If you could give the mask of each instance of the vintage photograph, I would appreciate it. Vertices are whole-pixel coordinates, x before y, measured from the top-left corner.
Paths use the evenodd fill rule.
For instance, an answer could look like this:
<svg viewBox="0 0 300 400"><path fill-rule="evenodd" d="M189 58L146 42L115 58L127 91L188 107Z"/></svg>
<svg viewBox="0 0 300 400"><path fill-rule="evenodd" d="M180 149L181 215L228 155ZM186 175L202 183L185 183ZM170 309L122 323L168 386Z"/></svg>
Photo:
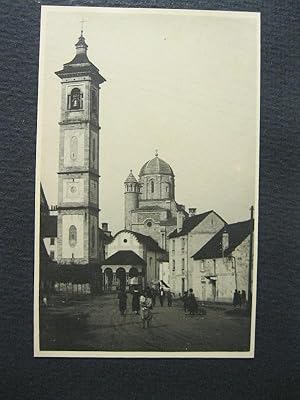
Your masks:
<svg viewBox="0 0 300 400"><path fill-rule="evenodd" d="M260 13L186 10L43 6L41 16L36 173L34 352L36 357L254 357L258 221L260 78Z"/></svg>

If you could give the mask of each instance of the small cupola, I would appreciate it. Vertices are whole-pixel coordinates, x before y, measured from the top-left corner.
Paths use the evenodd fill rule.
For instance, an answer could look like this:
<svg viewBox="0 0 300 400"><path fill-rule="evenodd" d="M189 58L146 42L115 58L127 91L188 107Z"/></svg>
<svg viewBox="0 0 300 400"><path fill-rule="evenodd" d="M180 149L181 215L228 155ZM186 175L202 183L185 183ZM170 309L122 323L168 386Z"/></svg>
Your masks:
<svg viewBox="0 0 300 400"><path fill-rule="evenodd" d="M78 37L78 41L75 45L76 50L76 54L86 54L88 47L88 46L85 41L85 39L83 35L83 31L81 29L81 34L79 38Z"/></svg>

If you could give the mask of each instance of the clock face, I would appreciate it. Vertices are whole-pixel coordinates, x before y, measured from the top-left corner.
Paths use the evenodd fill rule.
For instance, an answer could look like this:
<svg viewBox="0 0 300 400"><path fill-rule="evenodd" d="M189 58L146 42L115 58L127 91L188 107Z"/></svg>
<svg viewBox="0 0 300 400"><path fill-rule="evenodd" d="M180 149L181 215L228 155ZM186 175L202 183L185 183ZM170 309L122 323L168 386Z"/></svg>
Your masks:
<svg viewBox="0 0 300 400"><path fill-rule="evenodd" d="M73 195L74 194L77 192L77 186L73 185L70 187L70 191Z"/></svg>

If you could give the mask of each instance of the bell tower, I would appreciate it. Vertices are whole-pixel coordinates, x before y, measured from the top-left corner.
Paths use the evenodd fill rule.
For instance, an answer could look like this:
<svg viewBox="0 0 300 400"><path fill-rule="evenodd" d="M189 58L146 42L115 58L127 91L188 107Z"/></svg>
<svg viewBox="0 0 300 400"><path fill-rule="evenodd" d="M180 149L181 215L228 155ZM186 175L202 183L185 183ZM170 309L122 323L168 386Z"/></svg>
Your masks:
<svg viewBox="0 0 300 400"><path fill-rule="evenodd" d="M99 223L99 133L100 129L99 122L99 94L100 86L105 80L100 74L98 68L88 60L87 51L88 47L82 32L75 46L76 52L74 59L63 65L63 69L55 73L61 80L61 100L59 150L58 193L58 264L95 265L99 263L98 227Z"/></svg>

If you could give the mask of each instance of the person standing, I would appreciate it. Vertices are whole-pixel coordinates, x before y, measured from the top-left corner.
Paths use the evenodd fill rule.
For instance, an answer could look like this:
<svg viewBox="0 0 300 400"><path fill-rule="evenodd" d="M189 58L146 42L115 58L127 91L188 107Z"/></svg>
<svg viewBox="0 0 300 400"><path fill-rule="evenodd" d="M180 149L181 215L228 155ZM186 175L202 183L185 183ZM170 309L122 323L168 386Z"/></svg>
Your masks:
<svg viewBox="0 0 300 400"><path fill-rule="evenodd" d="M120 290L118 294L119 306L119 308L121 316L123 316L127 308L127 295L125 290Z"/></svg>
<svg viewBox="0 0 300 400"><path fill-rule="evenodd" d="M172 305L172 294L170 290L167 292L167 301L168 307L171 307Z"/></svg>
<svg viewBox="0 0 300 400"><path fill-rule="evenodd" d="M185 291L182 297L183 304L184 308L184 312L186 313L188 308L187 305L188 307L188 293L189 292Z"/></svg>
<svg viewBox="0 0 300 400"><path fill-rule="evenodd" d="M242 290L241 299L242 306L244 307L246 303L246 294L245 290Z"/></svg>
<svg viewBox="0 0 300 400"><path fill-rule="evenodd" d="M138 314L140 309L140 293L138 289L136 288L134 288L132 295L132 311L136 314Z"/></svg>
<svg viewBox="0 0 300 400"><path fill-rule="evenodd" d="M163 307L164 303L165 294L163 289L162 287L160 288L159 297L161 307Z"/></svg>
<svg viewBox="0 0 300 400"><path fill-rule="evenodd" d="M152 307L155 307L156 301L156 297L157 293L155 288L152 288L151 291Z"/></svg>
<svg viewBox="0 0 300 400"><path fill-rule="evenodd" d="M235 289L233 297L233 305L235 308L238 304L238 294L237 289Z"/></svg>
<svg viewBox="0 0 300 400"><path fill-rule="evenodd" d="M189 289L188 298L188 302L187 307L190 314L191 315L195 315L197 312L198 308L198 304L196 300L195 296L193 292L193 289Z"/></svg>
<svg viewBox="0 0 300 400"><path fill-rule="evenodd" d="M151 297L147 297L147 294L145 293L140 296L140 307L141 311L142 327L144 330L145 326L148 328L149 328L150 322L152 318L152 314L151 310L152 306L152 301Z"/></svg>
<svg viewBox="0 0 300 400"><path fill-rule="evenodd" d="M239 303L237 303L241 309L242 302L242 298L241 293L242 292L238 291L237 302Z"/></svg>

